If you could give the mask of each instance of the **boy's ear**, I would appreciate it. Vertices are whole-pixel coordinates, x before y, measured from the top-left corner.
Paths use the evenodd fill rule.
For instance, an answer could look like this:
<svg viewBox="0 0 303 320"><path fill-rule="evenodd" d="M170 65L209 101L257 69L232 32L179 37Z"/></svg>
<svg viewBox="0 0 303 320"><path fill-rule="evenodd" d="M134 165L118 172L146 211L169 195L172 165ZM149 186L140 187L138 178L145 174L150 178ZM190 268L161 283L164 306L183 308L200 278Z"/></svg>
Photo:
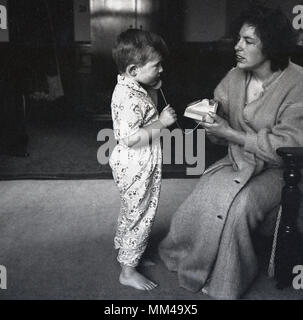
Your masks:
<svg viewBox="0 0 303 320"><path fill-rule="evenodd" d="M126 73L133 77L135 77L137 75L137 71L138 69L136 65L134 64L130 64L132 65L127 66L126 71Z"/></svg>

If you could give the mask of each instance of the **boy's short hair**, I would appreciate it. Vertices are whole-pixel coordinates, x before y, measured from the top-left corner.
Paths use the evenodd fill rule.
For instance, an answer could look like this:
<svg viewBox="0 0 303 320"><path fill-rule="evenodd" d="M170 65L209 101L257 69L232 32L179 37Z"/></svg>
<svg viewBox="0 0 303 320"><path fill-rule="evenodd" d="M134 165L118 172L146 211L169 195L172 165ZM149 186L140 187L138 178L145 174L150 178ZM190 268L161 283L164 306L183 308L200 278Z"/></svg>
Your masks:
<svg viewBox="0 0 303 320"><path fill-rule="evenodd" d="M154 54L158 54L164 59L168 54L168 50L167 46L162 37L154 33L146 31L139 29L128 29L120 34L117 38L115 46L112 51L112 55L115 62L120 73L125 72L128 65L133 64L139 65L143 65L151 59Z"/></svg>

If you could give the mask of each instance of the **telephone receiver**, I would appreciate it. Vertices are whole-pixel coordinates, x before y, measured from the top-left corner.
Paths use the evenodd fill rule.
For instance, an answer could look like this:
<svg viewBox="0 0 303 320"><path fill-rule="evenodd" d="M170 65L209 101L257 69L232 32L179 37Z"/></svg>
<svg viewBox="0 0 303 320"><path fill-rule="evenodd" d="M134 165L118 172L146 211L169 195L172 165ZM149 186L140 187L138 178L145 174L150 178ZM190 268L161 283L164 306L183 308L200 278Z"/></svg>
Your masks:
<svg viewBox="0 0 303 320"><path fill-rule="evenodd" d="M162 84L162 80L160 80L153 86L152 87L153 89L158 90L161 88Z"/></svg>
<svg viewBox="0 0 303 320"><path fill-rule="evenodd" d="M158 106L158 94L157 90L161 90L162 82L160 79L155 85L151 86L145 86L145 88L148 92L152 99L156 106L157 104Z"/></svg>

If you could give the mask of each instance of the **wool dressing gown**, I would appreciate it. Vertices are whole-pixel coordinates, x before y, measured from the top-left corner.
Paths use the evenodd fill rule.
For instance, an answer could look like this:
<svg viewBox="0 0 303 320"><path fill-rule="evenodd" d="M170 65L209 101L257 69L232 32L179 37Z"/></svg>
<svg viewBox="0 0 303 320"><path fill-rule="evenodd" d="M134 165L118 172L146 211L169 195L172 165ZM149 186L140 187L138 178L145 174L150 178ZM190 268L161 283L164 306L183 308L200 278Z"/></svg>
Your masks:
<svg viewBox="0 0 303 320"><path fill-rule="evenodd" d="M214 98L221 104L223 112L231 127L247 134L244 146L228 143L228 155L214 164L205 171L193 191L173 216L169 232L159 245L159 254L169 270L177 272L180 286L194 292L202 290L218 299L239 299L252 283L258 272L258 263L252 240L253 233L265 218L267 214L279 206L283 183L280 157L276 153L276 149L283 146L303 147L303 68L291 62L285 70L276 72L263 86L263 94L257 99L246 105L246 89L249 73L237 68L232 68L214 91Z"/></svg>

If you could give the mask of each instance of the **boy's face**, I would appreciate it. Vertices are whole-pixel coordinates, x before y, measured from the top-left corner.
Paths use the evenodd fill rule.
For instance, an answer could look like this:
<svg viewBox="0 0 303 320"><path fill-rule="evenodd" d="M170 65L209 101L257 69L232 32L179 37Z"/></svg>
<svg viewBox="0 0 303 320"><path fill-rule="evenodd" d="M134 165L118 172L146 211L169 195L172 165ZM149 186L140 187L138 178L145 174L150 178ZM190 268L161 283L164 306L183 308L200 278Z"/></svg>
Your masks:
<svg viewBox="0 0 303 320"><path fill-rule="evenodd" d="M144 85L151 86L155 86L160 80L161 73L163 72L162 61L162 57L158 54L153 54L150 60L145 64L141 66L137 66L137 73L135 77L135 80Z"/></svg>

